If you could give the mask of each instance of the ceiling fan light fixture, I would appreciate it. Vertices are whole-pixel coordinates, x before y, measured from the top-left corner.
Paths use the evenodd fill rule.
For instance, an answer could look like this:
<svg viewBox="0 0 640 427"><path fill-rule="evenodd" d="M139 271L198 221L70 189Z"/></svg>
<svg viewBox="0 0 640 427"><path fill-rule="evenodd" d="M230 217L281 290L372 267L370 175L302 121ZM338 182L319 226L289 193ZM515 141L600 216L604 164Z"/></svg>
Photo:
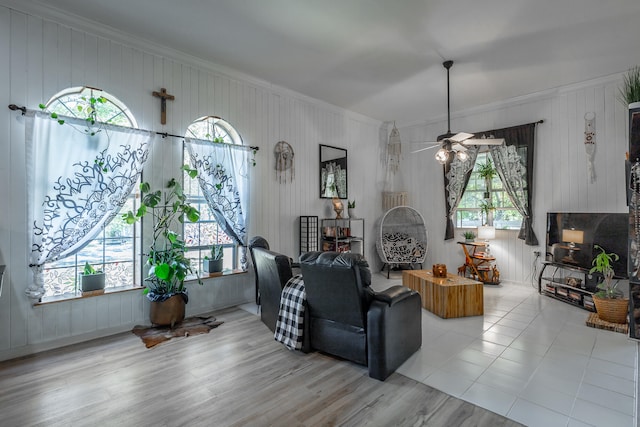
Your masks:
<svg viewBox="0 0 640 427"><path fill-rule="evenodd" d="M465 151L457 151L456 153L457 159L463 162L467 161L469 157L468 153Z"/></svg>
<svg viewBox="0 0 640 427"><path fill-rule="evenodd" d="M444 164L448 161L449 157L449 151L444 148L440 148L435 154L435 158L440 164Z"/></svg>

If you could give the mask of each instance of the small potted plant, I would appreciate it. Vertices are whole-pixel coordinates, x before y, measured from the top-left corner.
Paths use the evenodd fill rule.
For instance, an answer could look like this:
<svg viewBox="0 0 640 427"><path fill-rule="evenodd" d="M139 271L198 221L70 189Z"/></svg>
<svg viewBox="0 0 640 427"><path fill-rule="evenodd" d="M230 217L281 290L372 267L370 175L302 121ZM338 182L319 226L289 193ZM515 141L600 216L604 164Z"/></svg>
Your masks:
<svg viewBox="0 0 640 427"><path fill-rule="evenodd" d="M475 240L476 236L474 232L470 231L466 231L461 235L465 238L465 242L472 242Z"/></svg>
<svg viewBox="0 0 640 427"><path fill-rule="evenodd" d="M603 276L603 280L597 286L598 291L593 296L594 303L599 317L602 320L614 323L627 323L628 302L628 298L624 298L623 294L617 287L618 281L613 282L614 275L613 262L619 260L619 256L614 253L607 253L606 250L598 245L594 245L594 249L601 251L593 258L592 263L593 267L589 271L590 274L598 272Z"/></svg>
<svg viewBox="0 0 640 427"><path fill-rule="evenodd" d="M103 290L105 287L105 273L101 270L97 270L88 262L86 262L83 270L79 275L79 280L81 291L84 292Z"/></svg>
<svg viewBox="0 0 640 427"><path fill-rule="evenodd" d="M211 257L205 256L203 260L203 271L209 273L208 274L221 272L223 269L223 258L224 254L223 250L223 246L219 244L213 244L211 251Z"/></svg>
<svg viewBox="0 0 640 427"><path fill-rule="evenodd" d="M356 218L355 214L355 210L356 204L355 200L351 201L348 201L348 212L349 218L354 219Z"/></svg>

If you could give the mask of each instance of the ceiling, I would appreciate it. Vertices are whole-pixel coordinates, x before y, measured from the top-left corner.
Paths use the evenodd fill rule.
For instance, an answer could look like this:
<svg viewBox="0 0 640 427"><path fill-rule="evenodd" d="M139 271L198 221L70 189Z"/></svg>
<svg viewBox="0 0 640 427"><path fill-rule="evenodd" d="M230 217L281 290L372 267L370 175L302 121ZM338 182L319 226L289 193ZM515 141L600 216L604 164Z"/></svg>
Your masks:
<svg viewBox="0 0 640 427"><path fill-rule="evenodd" d="M383 121L394 120L405 124L446 117L446 72L441 63L448 58L455 61L451 73L451 108L453 112L569 84L623 72L640 62L640 0L400 0L304 0L182 0L22 0L21 4L39 5L83 17L161 46L166 46L271 83Z"/></svg>

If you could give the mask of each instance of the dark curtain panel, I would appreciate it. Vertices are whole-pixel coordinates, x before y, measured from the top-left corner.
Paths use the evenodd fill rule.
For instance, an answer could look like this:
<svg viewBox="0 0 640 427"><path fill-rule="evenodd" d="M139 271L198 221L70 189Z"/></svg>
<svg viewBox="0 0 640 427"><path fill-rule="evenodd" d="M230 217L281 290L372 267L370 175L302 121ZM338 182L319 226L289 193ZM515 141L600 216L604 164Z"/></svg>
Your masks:
<svg viewBox="0 0 640 427"><path fill-rule="evenodd" d="M476 133L476 138L484 135L488 137L492 135L496 138L505 138L505 146L491 146L490 150L498 173L514 205L524 218L522 223L518 238L524 240L527 245L534 246L538 245L538 240L533 230L532 223L532 215L533 171L535 132L536 122L518 126Z"/></svg>

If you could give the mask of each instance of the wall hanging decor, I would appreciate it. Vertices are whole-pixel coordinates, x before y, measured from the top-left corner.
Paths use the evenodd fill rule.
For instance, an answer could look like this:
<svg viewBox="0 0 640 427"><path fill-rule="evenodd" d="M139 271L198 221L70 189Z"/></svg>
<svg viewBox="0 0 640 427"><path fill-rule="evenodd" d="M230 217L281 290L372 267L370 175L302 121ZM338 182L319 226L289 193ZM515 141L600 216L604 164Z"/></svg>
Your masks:
<svg viewBox="0 0 640 427"><path fill-rule="evenodd" d="M585 123L584 139L585 149L587 156L587 167L589 178L591 183L594 183L596 178L595 175L594 161L595 151L595 112L587 112L584 117Z"/></svg>
<svg viewBox="0 0 640 427"><path fill-rule="evenodd" d="M387 147L387 163L389 171L394 174L398 171L402 154L401 145L400 135L394 121L394 124L389 136Z"/></svg>
<svg viewBox="0 0 640 427"><path fill-rule="evenodd" d="M276 177L278 182L282 183L284 174L284 181L286 184L286 171L289 170L290 182L292 182L295 175L294 156L294 151L290 144L285 141L279 141L275 146L274 152L275 156L275 163Z"/></svg>

